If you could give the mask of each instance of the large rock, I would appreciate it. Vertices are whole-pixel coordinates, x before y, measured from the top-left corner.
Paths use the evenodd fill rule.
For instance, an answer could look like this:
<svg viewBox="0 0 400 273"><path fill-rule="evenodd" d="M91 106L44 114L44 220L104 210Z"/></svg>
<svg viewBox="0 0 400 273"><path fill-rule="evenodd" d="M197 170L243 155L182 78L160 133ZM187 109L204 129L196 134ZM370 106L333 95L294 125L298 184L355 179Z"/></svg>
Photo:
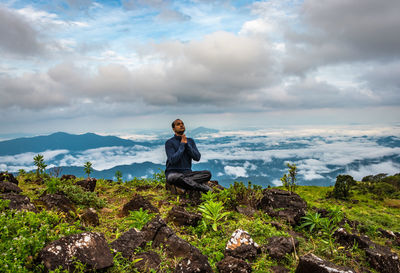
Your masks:
<svg viewBox="0 0 400 273"><path fill-rule="evenodd" d="M4 172L0 172L0 182L6 181L18 185L18 181L14 176L12 173Z"/></svg>
<svg viewBox="0 0 400 273"><path fill-rule="evenodd" d="M156 272L158 272L161 261L160 257L157 253L152 251L147 251L149 252L143 252L133 257L132 260L136 260L136 259L140 260L134 263L134 267L140 272L149 272L152 270Z"/></svg>
<svg viewBox="0 0 400 273"><path fill-rule="evenodd" d="M117 239L110 244L111 249L116 253L117 252L121 252L122 256L129 259L131 258L135 250L140 247L144 247L146 245L146 241L145 240L142 232L136 230L136 229L133 228L124 233Z"/></svg>
<svg viewBox="0 0 400 273"><path fill-rule="evenodd" d="M85 180L81 180L77 182L76 183L76 184L83 188L85 191L94 192L96 186L97 180L94 178L89 178Z"/></svg>
<svg viewBox="0 0 400 273"><path fill-rule="evenodd" d="M278 189L265 189L263 192L263 196L258 206L258 208L263 210L269 215L273 217L279 217L284 219L290 224L294 226L298 224L301 220L305 213L307 206L306 202L297 194L282 190Z"/></svg>
<svg viewBox="0 0 400 273"><path fill-rule="evenodd" d="M17 194L22 192L22 190L14 183L9 182L5 181L1 182L0 183L0 193L11 193L9 192L17 193Z"/></svg>
<svg viewBox="0 0 400 273"><path fill-rule="evenodd" d="M200 221L202 217L200 214L188 212L182 207L178 206L174 206L168 213L168 215L167 220L171 221L180 226L197 226L198 222Z"/></svg>
<svg viewBox="0 0 400 273"><path fill-rule="evenodd" d="M266 247L266 249L270 257L271 257L278 260L285 258L286 254L291 253L295 250L295 247L298 247L299 241L291 237L276 236L268 239L269 243Z"/></svg>
<svg viewBox="0 0 400 273"><path fill-rule="evenodd" d="M219 261L216 265L220 273L248 273L252 272L252 269L250 264L245 261L241 259L230 256L226 256L223 260Z"/></svg>
<svg viewBox="0 0 400 273"><path fill-rule="evenodd" d="M12 193L1 194L0 197L1 198L5 200L10 200L9 207L9 209L13 209L23 211L30 211L37 212L35 205L31 203L29 197L10 192Z"/></svg>
<svg viewBox="0 0 400 273"><path fill-rule="evenodd" d="M225 251L225 257L230 256L238 258L244 260L246 259L251 260L255 260L259 247L252 239L249 234L245 230L237 229L232 235L226 246Z"/></svg>
<svg viewBox="0 0 400 273"><path fill-rule="evenodd" d="M157 208L152 205L147 199L140 195L137 194L133 196L133 197L128 203L124 204L123 209L122 207L121 214L122 216L126 216L129 215L129 211L133 211L138 210L141 208L143 209L141 210L147 210L150 212L158 213L159 212Z"/></svg>
<svg viewBox="0 0 400 273"><path fill-rule="evenodd" d="M301 257L298 265L296 269L295 273L356 273L352 269L344 267L338 266L328 261L322 259L311 253Z"/></svg>
<svg viewBox="0 0 400 273"><path fill-rule="evenodd" d="M44 265L47 270L54 270L60 266L70 272L74 272L75 269L74 262L77 261L85 265L88 270L98 270L107 268L113 265L113 257L103 234L88 232L67 236L52 242L44 247L39 254L39 259Z"/></svg>
<svg viewBox="0 0 400 273"><path fill-rule="evenodd" d="M61 194L46 194L48 195L44 195L39 198L39 202L43 203L47 209L54 209L67 213L69 213L69 211L75 211L75 208L73 204L65 195Z"/></svg>
<svg viewBox="0 0 400 273"><path fill-rule="evenodd" d="M187 257L181 260L176 267L174 273L195 273L193 272L202 273L213 273L213 271L208 261L208 258L204 255L200 254L198 255L193 255L189 257Z"/></svg>
<svg viewBox="0 0 400 273"><path fill-rule="evenodd" d="M366 252L367 260L371 267L378 271L378 272L385 273L400 273L400 267L399 258L397 254L390 251L390 248L382 246L371 249L369 248L365 250Z"/></svg>
<svg viewBox="0 0 400 273"><path fill-rule="evenodd" d="M354 243L357 243L358 247L366 251L367 261L370 263L371 267L382 273L400 273L400 264L398 254L391 252L390 248L385 246L380 245L373 242L365 235L360 235L348 233L344 228L339 228L334 234L337 239L337 242L347 247L352 247Z"/></svg>
<svg viewBox="0 0 400 273"><path fill-rule="evenodd" d="M337 242L342 245L350 248L356 243L360 249L363 249L372 248L376 245L365 235L361 235L353 234L348 232L343 228L339 228L339 229L335 231L334 235L336 238L336 242Z"/></svg>
<svg viewBox="0 0 400 273"><path fill-rule="evenodd" d="M84 226L92 226L94 227L99 225L100 224L99 217L96 210L93 208L87 208L89 209L85 209L84 213L80 216L81 221Z"/></svg>
<svg viewBox="0 0 400 273"><path fill-rule="evenodd" d="M172 229L167 226L164 220L160 216L156 216L148 223L142 228L142 232L146 241L152 241L152 247L156 247L163 246L163 248L166 252L167 256L172 257L179 257L188 258L197 256L202 255L198 249L175 234Z"/></svg>

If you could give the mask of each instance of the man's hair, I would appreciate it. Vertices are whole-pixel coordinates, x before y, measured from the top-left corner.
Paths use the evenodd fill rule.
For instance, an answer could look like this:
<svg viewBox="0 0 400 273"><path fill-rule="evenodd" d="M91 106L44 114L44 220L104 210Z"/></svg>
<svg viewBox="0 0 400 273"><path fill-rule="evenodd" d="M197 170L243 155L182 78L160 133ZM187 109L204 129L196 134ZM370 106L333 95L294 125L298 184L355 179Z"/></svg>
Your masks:
<svg viewBox="0 0 400 273"><path fill-rule="evenodd" d="M182 120L178 118L179 119L175 119L172 123L172 125L171 123L173 129L175 126L175 122L178 120Z"/></svg>

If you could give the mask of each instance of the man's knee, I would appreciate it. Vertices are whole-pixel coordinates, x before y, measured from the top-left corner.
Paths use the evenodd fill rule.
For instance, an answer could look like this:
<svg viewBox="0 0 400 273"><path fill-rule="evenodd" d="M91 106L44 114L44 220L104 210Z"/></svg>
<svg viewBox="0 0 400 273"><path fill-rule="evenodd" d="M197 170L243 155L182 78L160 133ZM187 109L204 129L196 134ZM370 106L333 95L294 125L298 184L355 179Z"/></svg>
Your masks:
<svg viewBox="0 0 400 273"><path fill-rule="evenodd" d="M174 185L178 183L179 180L180 182L183 178L183 174L179 173L170 173L169 175L168 173L167 180L166 178L167 183L171 184L175 184Z"/></svg>
<svg viewBox="0 0 400 273"><path fill-rule="evenodd" d="M205 170L204 173L207 178L207 180L210 180L212 176L211 172L207 170Z"/></svg>

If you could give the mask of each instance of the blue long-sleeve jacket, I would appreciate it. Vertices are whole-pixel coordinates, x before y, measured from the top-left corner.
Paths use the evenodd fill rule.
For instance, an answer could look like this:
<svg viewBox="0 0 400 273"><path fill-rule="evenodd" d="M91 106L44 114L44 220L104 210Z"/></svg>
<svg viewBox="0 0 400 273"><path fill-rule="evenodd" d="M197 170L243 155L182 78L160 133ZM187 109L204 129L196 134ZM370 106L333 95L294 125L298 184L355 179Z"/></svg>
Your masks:
<svg viewBox="0 0 400 273"><path fill-rule="evenodd" d="M167 156L166 168L165 172L167 177L170 172L176 172L183 173L191 171L192 160L199 161L201 156L200 152L199 152L193 139L191 138L187 138L187 143L181 143L181 136L174 135L173 137L166 141L165 145L165 149Z"/></svg>

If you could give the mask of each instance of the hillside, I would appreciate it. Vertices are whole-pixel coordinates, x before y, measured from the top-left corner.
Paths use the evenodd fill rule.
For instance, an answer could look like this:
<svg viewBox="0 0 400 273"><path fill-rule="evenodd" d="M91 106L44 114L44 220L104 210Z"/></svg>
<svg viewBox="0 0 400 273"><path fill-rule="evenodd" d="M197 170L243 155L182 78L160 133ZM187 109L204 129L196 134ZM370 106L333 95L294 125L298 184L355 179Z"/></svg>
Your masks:
<svg viewBox="0 0 400 273"><path fill-rule="evenodd" d="M344 200L327 197L334 187L298 186L294 195L275 187L262 190L260 186L235 183L228 189L220 190L216 187L212 193L202 195L191 193L176 195L165 189L163 173L159 173L150 179L135 179L123 182L67 177L63 180L43 174L39 180L33 173L21 174L13 182L9 175L2 173L0 185L3 200L0 199L1 221L0 272L42 272L55 259L67 259L61 246L54 247L56 255L51 260L45 260L52 242L64 237L70 239L77 234L85 234L84 241L93 236L106 242L106 254L96 254L94 259L104 258L94 266L105 265L101 272L194 272L195 268L200 268L202 272L311 272L306 269L312 253L326 261L331 268L351 269L355 272L400 272L398 257L400 253L400 225L399 176L387 177L372 176L356 183L352 187L350 197ZM76 251L69 265L71 272L84 272L92 266ZM27 196L31 203L26 200L21 203L27 211L19 212L7 209L13 202L7 204L12 195ZM240 240L229 240L235 231L242 236ZM246 239L248 243L235 248L233 242L237 243ZM109 248L121 251L112 258ZM158 268L145 270L145 260L148 267ZM226 250L228 240L232 244ZM64 272L53 268L53 272ZM236 270L227 271L230 266ZM42 249L47 245L47 252ZM238 229L246 231L242 233Z"/></svg>

